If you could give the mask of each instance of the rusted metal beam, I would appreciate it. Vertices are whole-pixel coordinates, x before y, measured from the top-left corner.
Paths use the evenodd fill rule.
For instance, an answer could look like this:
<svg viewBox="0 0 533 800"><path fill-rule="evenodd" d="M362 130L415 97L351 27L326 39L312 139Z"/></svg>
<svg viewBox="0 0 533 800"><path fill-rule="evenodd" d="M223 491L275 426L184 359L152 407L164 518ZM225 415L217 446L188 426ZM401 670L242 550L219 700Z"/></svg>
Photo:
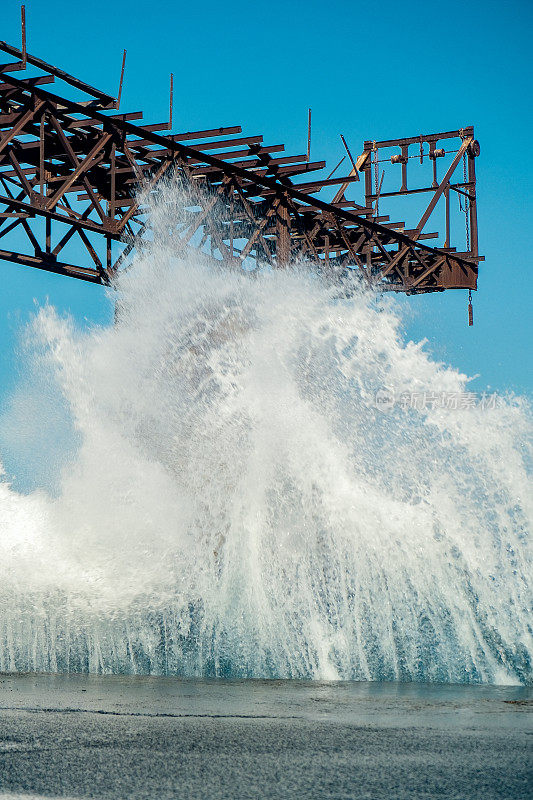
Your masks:
<svg viewBox="0 0 533 800"><path fill-rule="evenodd" d="M95 88L62 70L47 63L27 53L26 54L26 62L32 66L36 67L86 94L98 99L104 108L110 108L114 106L115 99L110 95ZM0 41L0 50L14 56L22 61L23 57L22 51L15 47L11 46L4 41ZM0 73L6 69L0 65Z"/></svg>
<svg viewBox="0 0 533 800"><path fill-rule="evenodd" d="M354 162L350 175L334 180L332 173L320 180L296 184L290 179L299 174L322 169L325 162L309 162L309 147L306 155L272 158L273 153L283 151L283 145L264 147L262 135L225 138L242 132L239 125L165 136L157 132L170 129L167 123L140 126L133 123L142 113L103 114L101 94L84 104L41 89L39 83L10 75L4 65L0 94L3 99L0 127L0 180L17 188L16 199L10 191L0 198L0 215L18 215L8 226L23 226L46 270L75 234L80 237L94 263L101 283L107 282L122 260L111 263L111 240L119 241L124 231L146 230L144 200L164 174L171 170L198 200L199 211L192 210L181 242L191 243L197 230L202 243L210 237L212 251L226 261L234 261L236 239L242 239L241 259L250 256L282 267L294 255L324 262L336 254L335 263L360 270L367 280L402 292L437 291L453 286L476 286L478 253L475 220L475 174L472 155L473 129L374 143ZM419 225L405 229L402 223L391 223L371 205L381 193L381 183L376 181L377 195L373 195L369 169L378 163L379 149L390 145L401 147L402 193L424 190L406 189L408 147L416 142L420 148L420 157L433 158L433 196ZM451 167L440 184L435 184L438 140L460 134L463 148L453 163L468 153L468 211L472 246L453 254L447 233L445 249L426 246L419 239L435 236L421 231L443 193L449 192ZM346 199L345 192L359 179L358 170L365 171L365 205ZM29 225L34 215L45 219L46 238L41 246ZM99 234L105 246L105 259L100 258L85 232ZM312 195L341 185L331 203ZM64 225L58 243L52 244L51 221ZM54 68L42 78L64 80L64 74ZM63 274L80 274L73 265L62 265ZM83 86L74 78L69 84L79 89ZM66 198L75 192L75 207ZM423 142L431 153L422 154ZM129 242L122 252L132 250Z"/></svg>

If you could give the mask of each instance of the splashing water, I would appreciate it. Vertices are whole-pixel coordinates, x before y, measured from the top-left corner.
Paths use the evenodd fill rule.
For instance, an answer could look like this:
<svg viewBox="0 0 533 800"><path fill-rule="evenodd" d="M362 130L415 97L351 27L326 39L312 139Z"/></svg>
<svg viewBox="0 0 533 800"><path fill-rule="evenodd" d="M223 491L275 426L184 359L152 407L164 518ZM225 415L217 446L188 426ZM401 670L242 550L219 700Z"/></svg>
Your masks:
<svg viewBox="0 0 533 800"><path fill-rule="evenodd" d="M377 390L385 386L411 391L464 392L466 376L431 360L421 344L403 343L396 303L356 289L350 298L308 269L297 267L258 275L218 270L198 257L178 258L162 223L151 248L119 279L120 313L115 326L82 334L48 307L38 312L31 333L40 340L39 370L55 388L55 400L33 409L42 430L51 429L50 453L56 450L51 408L62 408L77 437L73 456L65 449L58 490L18 494L6 481L0 483L0 670L105 671L244 676L513 683L531 681L530 553L527 536L531 526L531 416L525 399L509 398L495 408L379 410L373 401Z"/></svg>

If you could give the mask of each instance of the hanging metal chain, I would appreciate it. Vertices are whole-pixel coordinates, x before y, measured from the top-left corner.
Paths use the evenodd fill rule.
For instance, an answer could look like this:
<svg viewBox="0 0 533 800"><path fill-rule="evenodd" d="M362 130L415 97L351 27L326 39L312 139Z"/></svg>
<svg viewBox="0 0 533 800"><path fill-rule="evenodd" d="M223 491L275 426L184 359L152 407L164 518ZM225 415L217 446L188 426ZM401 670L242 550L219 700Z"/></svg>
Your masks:
<svg viewBox="0 0 533 800"><path fill-rule="evenodd" d="M469 197L468 195L465 200L465 206L464 210L465 214L466 247L467 251L470 251L470 236L469 213L469 208L470 204ZM467 172L466 151L463 155L463 175L464 179L465 189L466 191L467 177ZM470 194L467 190L466 195Z"/></svg>

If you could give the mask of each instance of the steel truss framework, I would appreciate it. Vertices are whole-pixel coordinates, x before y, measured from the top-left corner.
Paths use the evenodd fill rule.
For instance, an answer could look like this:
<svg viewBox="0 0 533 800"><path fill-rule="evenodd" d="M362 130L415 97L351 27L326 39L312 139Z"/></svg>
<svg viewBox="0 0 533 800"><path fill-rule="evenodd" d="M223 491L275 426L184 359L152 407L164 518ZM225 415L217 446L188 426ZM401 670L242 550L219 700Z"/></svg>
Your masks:
<svg viewBox="0 0 533 800"><path fill-rule="evenodd" d="M368 284L391 290L416 293L477 287L478 261L474 162L479 150L472 127L439 134L379 142L365 142L363 153L355 162L346 146L352 166L349 175L309 181L307 173L324 169L325 161L310 161L309 155L282 156L283 145L264 146L262 136L241 136L240 125L171 135L171 121L152 125L133 124L143 113L119 113L115 98L2 41L0 48L12 61L0 67L0 249L1 259L107 285L148 231L146 197L164 176L172 175L185 186L190 203L176 227L178 247L208 247L214 257L235 266L247 259L280 267L294 258L304 258L337 276L356 269ZM384 197L430 192L430 201L417 225L409 229L378 214L378 204ZM450 246L450 192L463 196L468 226L467 247L459 252ZM401 188L391 192L381 192L383 177L378 181L380 157L389 147L397 153L388 161L401 166ZM427 222L441 198L446 208L446 239L443 247L430 247L422 242L439 234L425 232ZM407 188L407 165L414 157L433 165L433 179L429 187ZM359 180L359 171L365 175L365 205L345 199L350 184ZM42 87L59 80L89 99L72 100ZM76 240L88 251L86 264L72 263L63 255ZM437 163L451 152L453 157L443 178L437 178ZM339 187L331 203L316 196L331 187ZM456 139L458 149L446 152L436 145ZM465 172L459 182L451 181L463 161ZM8 249L8 242L16 241L17 249Z"/></svg>

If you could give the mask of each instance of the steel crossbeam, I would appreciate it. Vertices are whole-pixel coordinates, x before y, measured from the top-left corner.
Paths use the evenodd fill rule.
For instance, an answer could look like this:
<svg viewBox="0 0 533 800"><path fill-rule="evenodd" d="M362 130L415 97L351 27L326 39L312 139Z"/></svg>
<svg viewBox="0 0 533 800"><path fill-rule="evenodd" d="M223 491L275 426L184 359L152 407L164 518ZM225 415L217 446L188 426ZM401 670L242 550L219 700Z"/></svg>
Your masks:
<svg viewBox="0 0 533 800"><path fill-rule="evenodd" d="M200 247L215 258L234 266L250 261L279 268L301 258L333 276L360 274L364 282L382 289L413 293L476 288L478 271L477 228L474 160L480 151L472 128L395 140L365 142L362 155L353 163L349 175L310 180L308 175L324 169L325 161L309 161L310 138L306 155L283 155L284 145L265 145L262 136L243 136L240 125L171 134L171 123L141 124L142 112L117 113L118 102L111 96L23 51L0 41L0 50L17 60L0 67L0 259L107 285L150 229L147 200L165 177L180 184L187 200L176 226L176 240L181 248ZM408 228L379 214L379 205L386 197L418 194L430 192L430 200L417 223ZM450 193L462 203L467 227L466 243L460 251L450 246ZM414 156L432 167L432 185L407 188L407 165ZM422 241L439 235L424 228L440 205L445 204L445 240L442 247L431 247ZM377 178L385 161L400 167L401 187L392 191ZM364 204L357 203L346 196L361 172L366 180ZM80 101L48 90L57 81L89 97ZM450 164L440 181L436 172L440 157ZM456 149L446 152L439 145L458 140ZM339 186L330 203L323 194ZM390 160L379 157L391 148L395 151ZM461 181L455 175L463 162L465 172ZM89 257L79 263L80 245ZM63 254L75 251L75 259Z"/></svg>

